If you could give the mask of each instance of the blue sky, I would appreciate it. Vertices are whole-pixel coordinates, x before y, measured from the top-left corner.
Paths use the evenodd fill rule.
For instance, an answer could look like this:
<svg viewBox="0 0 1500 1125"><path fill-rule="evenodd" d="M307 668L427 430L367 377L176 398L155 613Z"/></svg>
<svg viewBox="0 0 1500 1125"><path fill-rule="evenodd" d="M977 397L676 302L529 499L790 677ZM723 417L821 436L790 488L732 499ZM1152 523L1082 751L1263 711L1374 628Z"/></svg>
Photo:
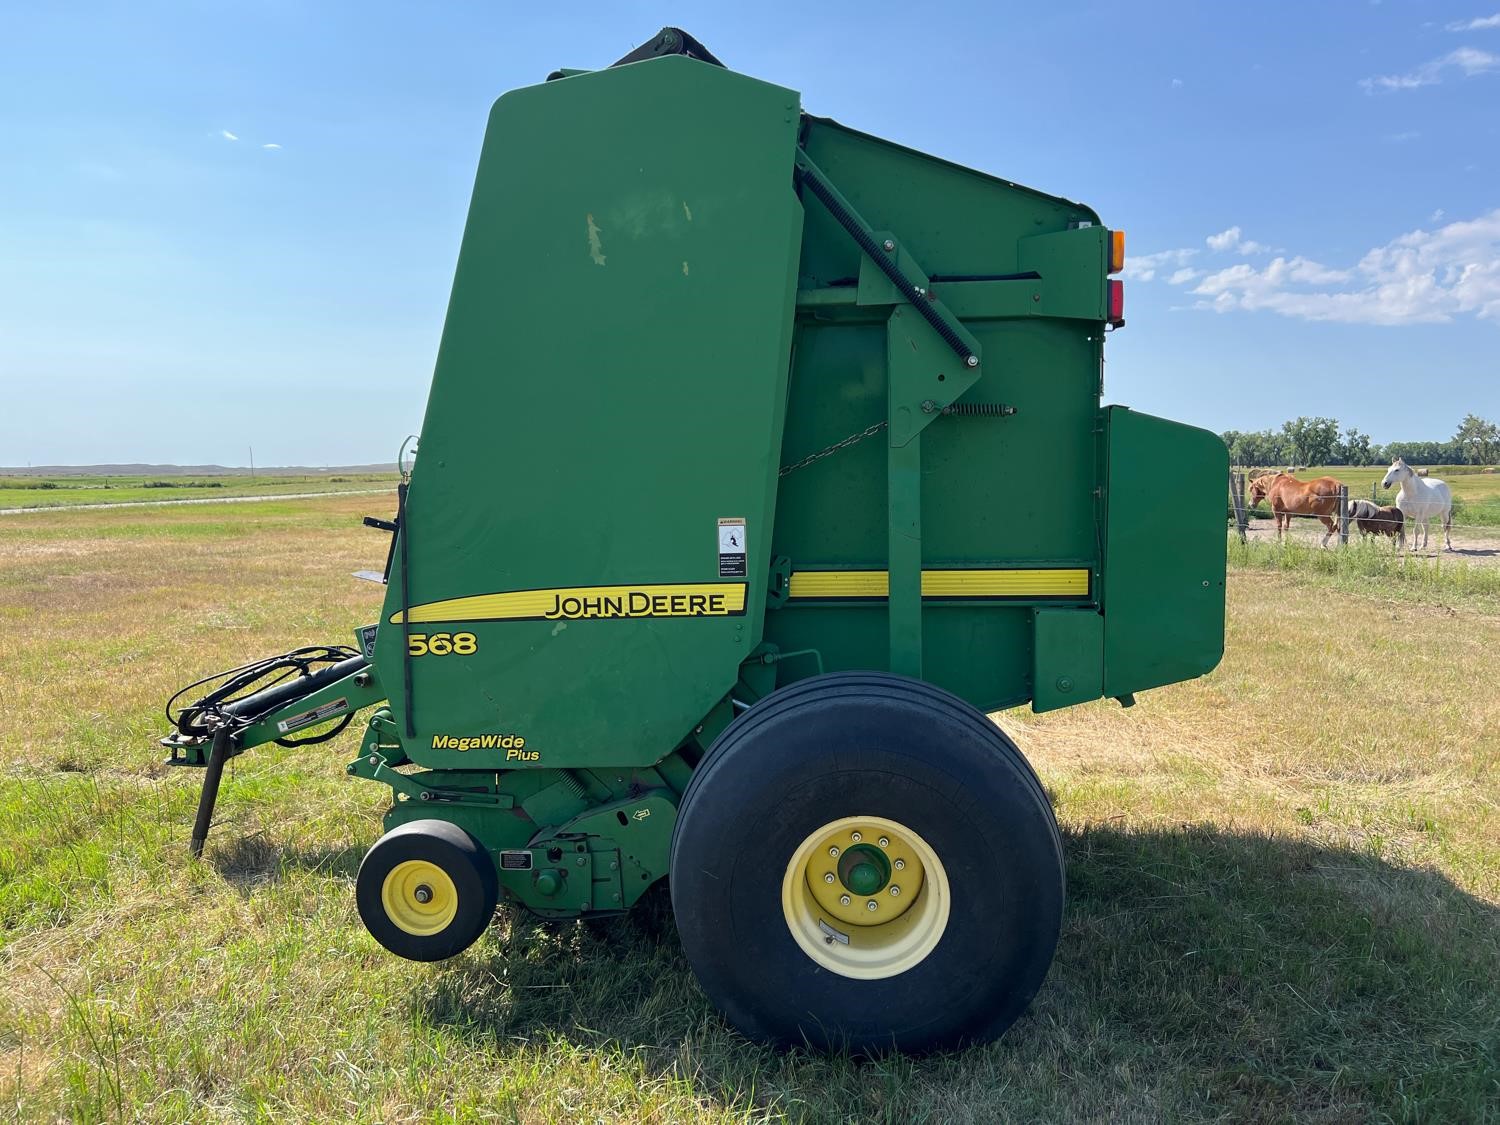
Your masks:
<svg viewBox="0 0 1500 1125"><path fill-rule="evenodd" d="M1465 412L1500 418L1500 1L1265 4L757 3L311 4L8 4L0 50L0 463L246 462L332 464L392 459L402 436L419 426L488 106L503 90L540 81L555 66L604 66L669 23L687 28L735 69L798 89L810 112L1091 205L1128 235L1127 325L1108 346L1107 399L1214 428L1263 428L1300 414L1333 415L1383 440L1450 437Z"/></svg>

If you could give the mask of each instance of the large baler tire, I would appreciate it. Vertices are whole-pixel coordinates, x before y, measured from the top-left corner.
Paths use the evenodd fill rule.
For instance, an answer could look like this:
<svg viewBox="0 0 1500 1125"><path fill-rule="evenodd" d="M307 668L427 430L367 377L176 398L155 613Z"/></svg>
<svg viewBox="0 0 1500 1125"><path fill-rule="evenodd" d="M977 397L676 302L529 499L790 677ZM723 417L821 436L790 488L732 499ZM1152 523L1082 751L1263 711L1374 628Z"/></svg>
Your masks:
<svg viewBox="0 0 1500 1125"><path fill-rule="evenodd" d="M885 673L863 672L818 676L781 690L742 714L715 742L684 793L671 847L670 884L674 913L686 955L707 995L739 1030L756 1041L863 1053L929 1051L996 1039L1020 1016L1040 989L1056 951L1065 894L1061 842L1049 800L1018 748L985 715L948 693L920 681ZM904 908L891 922L859 925L866 907L871 919Z"/></svg>
<svg viewBox="0 0 1500 1125"><path fill-rule="evenodd" d="M386 833L366 854L356 877L356 904L367 930L387 950L410 961L431 962L453 957L473 944L492 922L499 895L498 875L487 851L469 832L448 821L425 819L406 823Z"/></svg>

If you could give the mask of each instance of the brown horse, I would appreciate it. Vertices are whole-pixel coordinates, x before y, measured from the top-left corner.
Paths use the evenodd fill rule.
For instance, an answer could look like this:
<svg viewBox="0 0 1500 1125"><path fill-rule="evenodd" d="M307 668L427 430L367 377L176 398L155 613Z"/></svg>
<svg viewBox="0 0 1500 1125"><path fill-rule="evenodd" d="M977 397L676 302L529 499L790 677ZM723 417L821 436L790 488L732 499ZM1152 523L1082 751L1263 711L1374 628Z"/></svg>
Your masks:
<svg viewBox="0 0 1500 1125"><path fill-rule="evenodd" d="M1250 503L1252 507L1263 499L1268 500L1276 521L1277 535L1280 540L1293 515L1315 515L1327 529L1321 546L1327 547L1330 538L1337 529L1338 500L1341 483L1334 478L1322 477L1306 482L1299 481L1288 473L1260 475L1249 482Z"/></svg>

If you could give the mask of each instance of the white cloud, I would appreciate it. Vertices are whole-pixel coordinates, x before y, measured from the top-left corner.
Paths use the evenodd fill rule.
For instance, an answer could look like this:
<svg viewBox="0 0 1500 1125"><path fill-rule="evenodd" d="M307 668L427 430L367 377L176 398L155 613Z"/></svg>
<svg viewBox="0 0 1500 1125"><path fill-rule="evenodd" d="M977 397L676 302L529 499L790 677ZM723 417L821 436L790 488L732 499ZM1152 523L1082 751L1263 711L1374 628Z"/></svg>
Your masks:
<svg viewBox="0 0 1500 1125"><path fill-rule="evenodd" d="M1459 32L1495 29L1500 28L1500 13L1485 17L1478 17L1468 20L1451 22L1446 25L1446 30L1453 32Z"/></svg>
<svg viewBox="0 0 1500 1125"><path fill-rule="evenodd" d="M220 135L225 139L231 141L238 141L239 139L237 135L226 129L220 129Z"/></svg>
<svg viewBox="0 0 1500 1125"><path fill-rule="evenodd" d="M1253 240L1243 239L1241 228L1236 225L1222 232L1208 237L1205 242L1211 250L1218 253L1234 251L1247 256L1255 254L1268 252L1271 248L1266 245Z"/></svg>
<svg viewBox="0 0 1500 1125"><path fill-rule="evenodd" d="M1175 271L1167 280L1169 284L1176 285L1182 285L1193 280L1202 275L1202 271L1191 268L1185 267Z"/></svg>
<svg viewBox="0 0 1500 1125"><path fill-rule="evenodd" d="M1402 143L1419 138L1421 134L1419 131L1411 130L1386 135L1383 139L1388 143Z"/></svg>
<svg viewBox="0 0 1500 1125"><path fill-rule="evenodd" d="M1437 229L1412 231L1366 253L1353 268L1339 270L1302 257L1277 257L1260 270L1244 262L1203 276L1191 292L1200 299L1195 307L1221 312L1262 310L1304 320L1383 325L1446 322L1464 314L1500 322L1500 208L1473 220L1450 223Z"/></svg>
<svg viewBox="0 0 1500 1125"><path fill-rule="evenodd" d="M1170 82L1171 88L1178 89L1184 85L1183 80L1173 77Z"/></svg>
<svg viewBox="0 0 1500 1125"><path fill-rule="evenodd" d="M1412 89L1439 84L1447 72L1455 70L1461 71L1465 77L1471 77L1500 68L1500 56L1475 48L1466 46L1458 48L1446 55L1428 62L1405 74L1373 77L1360 80L1360 85L1367 93L1374 94L1377 90L1388 91Z"/></svg>
<svg viewBox="0 0 1500 1125"><path fill-rule="evenodd" d="M1210 236L1205 240L1210 249L1216 252L1222 252L1233 248L1238 242L1242 233L1240 227L1234 226L1218 234Z"/></svg>
<svg viewBox="0 0 1500 1125"><path fill-rule="evenodd" d="M278 143L266 143L261 145L262 148L266 150L279 150L283 147Z"/></svg>
<svg viewBox="0 0 1500 1125"><path fill-rule="evenodd" d="M1133 257L1128 255L1125 266L1121 273L1122 278L1143 281L1150 281L1154 279L1158 271L1170 267L1180 267L1199 252L1194 248L1184 248L1157 252Z"/></svg>
<svg viewBox="0 0 1500 1125"><path fill-rule="evenodd" d="M1441 220L1445 214L1445 210L1442 208L1436 208L1429 218L1429 222L1436 222Z"/></svg>

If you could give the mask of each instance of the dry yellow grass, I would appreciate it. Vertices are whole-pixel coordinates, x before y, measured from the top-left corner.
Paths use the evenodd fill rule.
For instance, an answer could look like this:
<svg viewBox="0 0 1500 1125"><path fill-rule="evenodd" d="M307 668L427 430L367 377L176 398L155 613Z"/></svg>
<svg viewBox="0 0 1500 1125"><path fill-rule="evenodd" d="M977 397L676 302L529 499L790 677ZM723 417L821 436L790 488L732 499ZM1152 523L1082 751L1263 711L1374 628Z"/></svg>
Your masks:
<svg viewBox="0 0 1500 1125"><path fill-rule="evenodd" d="M356 525L378 496L276 504L38 515L0 526L0 1112L21 1120L427 1120L822 1121L1482 1120L1500 1108L1500 815L1500 694L1493 685L1500 619L1473 604L1392 603L1259 570L1232 574L1228 658L1212 677L1146 694L1131 712L1104 702L1042 717L1014 711L998 717L1031 757L1056 801L1068 853L1071 902L1056 967L1032 1011L999 1045L931 1059L861 1063L754 1049L724 1027L692 982L659 899L616 925L547 927L507 915L464 957L431 968L394 961L365 936L352 907L352 873L378 830L383 790L343 776L353 736L305 752L264 748L234 762L204 864L185 856L197 780L161 768L159 705L173 689L204 672L311 641L341 641L376 613L379 591L347 575L382 561L385 538Z"/></svg>

